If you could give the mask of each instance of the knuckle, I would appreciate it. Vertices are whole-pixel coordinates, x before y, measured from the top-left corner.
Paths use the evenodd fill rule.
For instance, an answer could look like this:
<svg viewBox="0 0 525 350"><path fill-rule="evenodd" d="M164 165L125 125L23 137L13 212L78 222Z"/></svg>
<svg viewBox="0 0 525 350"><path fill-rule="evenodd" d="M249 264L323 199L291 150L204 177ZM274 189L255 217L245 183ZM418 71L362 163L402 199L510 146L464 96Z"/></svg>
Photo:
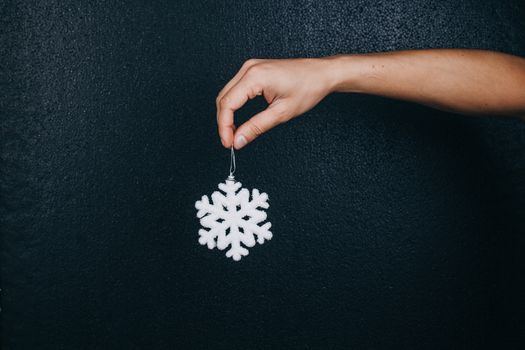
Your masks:
<svg viewBox="0 0 525 350"><path fill-rule="evenodd" d="M258 85L252 85L248 90L248 95L250 99L252 99L262 94L262 88Z"/></svg>
<svg viewBox="0 0 525 350"><path fill-rule="evenodd" d="M254 65L259 62L259 60L254 58L249 58L251 59L246 60L243 65L243 67L248 68L246 67L250 67Z"/></svg>
<svg viewBox="0 0 525 350"><path fill-rule="evenodd" d="M250 67L249 67L246 72L247 76L252 78L260 76L261 71L262 73L263 67L260 65L254 65Z"/></svg>
<svg viewBox="0 0 525 350"><path fill-rule="evenodd" d="M253 122L249 124L250 131L251 131L253 135L258 136L260 136L264 131L255 123Z"/></svg>
<svg viewBox="0 0 525 350"><path fill-rule="evenodd" d="M218 104L221 109L227 108L229 105L229 100L227 96L223 97L218 100Z"/></svg>

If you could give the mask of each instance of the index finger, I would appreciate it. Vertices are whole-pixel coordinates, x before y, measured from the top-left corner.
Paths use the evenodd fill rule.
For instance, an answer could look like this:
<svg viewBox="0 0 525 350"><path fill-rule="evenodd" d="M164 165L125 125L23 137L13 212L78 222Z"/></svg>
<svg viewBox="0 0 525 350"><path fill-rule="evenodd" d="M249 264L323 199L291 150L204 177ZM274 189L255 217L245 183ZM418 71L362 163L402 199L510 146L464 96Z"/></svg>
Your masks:
<svg viewBox="0 0 525 350"><path fill-rule="evenodd" d="M219 133L223 146L228 148L233 145L233 138L235 125L234 124L234 112L239 109L250 99L252 99L256 96L262 94L262 88L255 85L246 79L240 78L242 79L230 89L218 102L218 114L217 121Z"/></svg>
<svg viewBox="0 0 525 350"><path fill-rule="evenodd" d="M252 58L244 62L240 69L239 70L235 75L221 90L216 98L217 106L218 108L218 103L220 100L231 88L233 86L241 79L248 69L255 65L256 64L262 60Z"/></svg>

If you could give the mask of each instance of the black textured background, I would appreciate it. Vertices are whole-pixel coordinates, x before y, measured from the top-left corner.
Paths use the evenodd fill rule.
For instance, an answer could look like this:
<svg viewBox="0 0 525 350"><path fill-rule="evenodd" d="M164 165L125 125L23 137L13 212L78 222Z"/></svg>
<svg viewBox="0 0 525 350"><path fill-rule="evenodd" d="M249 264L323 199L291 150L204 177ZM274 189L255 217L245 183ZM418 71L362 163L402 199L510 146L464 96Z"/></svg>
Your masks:
<svg viewBox="0 0 525 350"><path fill-rule="evenodd" d="M419 48L454 47L491 49L525 56L525 8L520 1L273 1L96 1L1 2L0 62L2 271L1 312L2 349L286 349L382 349L403 348L474 349L490 345L511 350L524 345L525 123L514 120L462 117L403 102L358 95L332 95L305 116L277 128L238 153L237 178L246 186L260 188L270 195L269 220L273 223L274 240L255 248L239 264L198 245L194 201L212 192L228 173L229 152L221 147L216 133L214 100L218 91L248 57L295 57ZM257 100L239 114L242 121L263 105Z"/></svg>

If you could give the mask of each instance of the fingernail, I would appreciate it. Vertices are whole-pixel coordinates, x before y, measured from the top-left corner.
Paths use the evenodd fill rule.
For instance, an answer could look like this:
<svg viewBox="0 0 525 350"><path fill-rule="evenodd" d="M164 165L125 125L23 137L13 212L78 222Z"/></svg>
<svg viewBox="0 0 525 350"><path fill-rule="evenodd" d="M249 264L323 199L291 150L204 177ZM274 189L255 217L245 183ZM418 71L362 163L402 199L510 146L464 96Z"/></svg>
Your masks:
<svg viewBox="0 0 525 350"><path fill-rule="evenodd" d="M235 142L235 146L238 150L239 149L243 147L247 144L247 140L246 139L243 135L240 135L236 138Z"/></svg>

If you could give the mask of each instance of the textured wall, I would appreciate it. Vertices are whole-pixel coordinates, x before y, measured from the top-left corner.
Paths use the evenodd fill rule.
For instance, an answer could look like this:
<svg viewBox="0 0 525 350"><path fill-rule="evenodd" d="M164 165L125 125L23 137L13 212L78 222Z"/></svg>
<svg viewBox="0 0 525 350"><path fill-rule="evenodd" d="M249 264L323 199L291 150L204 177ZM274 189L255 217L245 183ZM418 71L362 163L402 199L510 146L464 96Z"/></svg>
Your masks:
<svg viewBox="0 0 525 350"><path fill-rule="evenodd" d="M518 1L271 1L162 1L133 3L129 1L4 3L0 5L1 103L2 343L4 349L144 349L205 348L209 349L306 348L376 349L407 348L476 348L502 342L510 348L524 341L525 125L519 121L461 117L402 102L367 96L332 95L305 116L277 128L238 153L237 178L247 186L260 188L270 195L269 219L273 224L274 240L254 249L240 264L198 245L194 202L227 176L229 153L220 146L215 124L214 97L247 57L294 57L418 48L453 47L493 49L525 56L525 7ZM257 100L239 114L242 121L263 105Z"/></svg>

